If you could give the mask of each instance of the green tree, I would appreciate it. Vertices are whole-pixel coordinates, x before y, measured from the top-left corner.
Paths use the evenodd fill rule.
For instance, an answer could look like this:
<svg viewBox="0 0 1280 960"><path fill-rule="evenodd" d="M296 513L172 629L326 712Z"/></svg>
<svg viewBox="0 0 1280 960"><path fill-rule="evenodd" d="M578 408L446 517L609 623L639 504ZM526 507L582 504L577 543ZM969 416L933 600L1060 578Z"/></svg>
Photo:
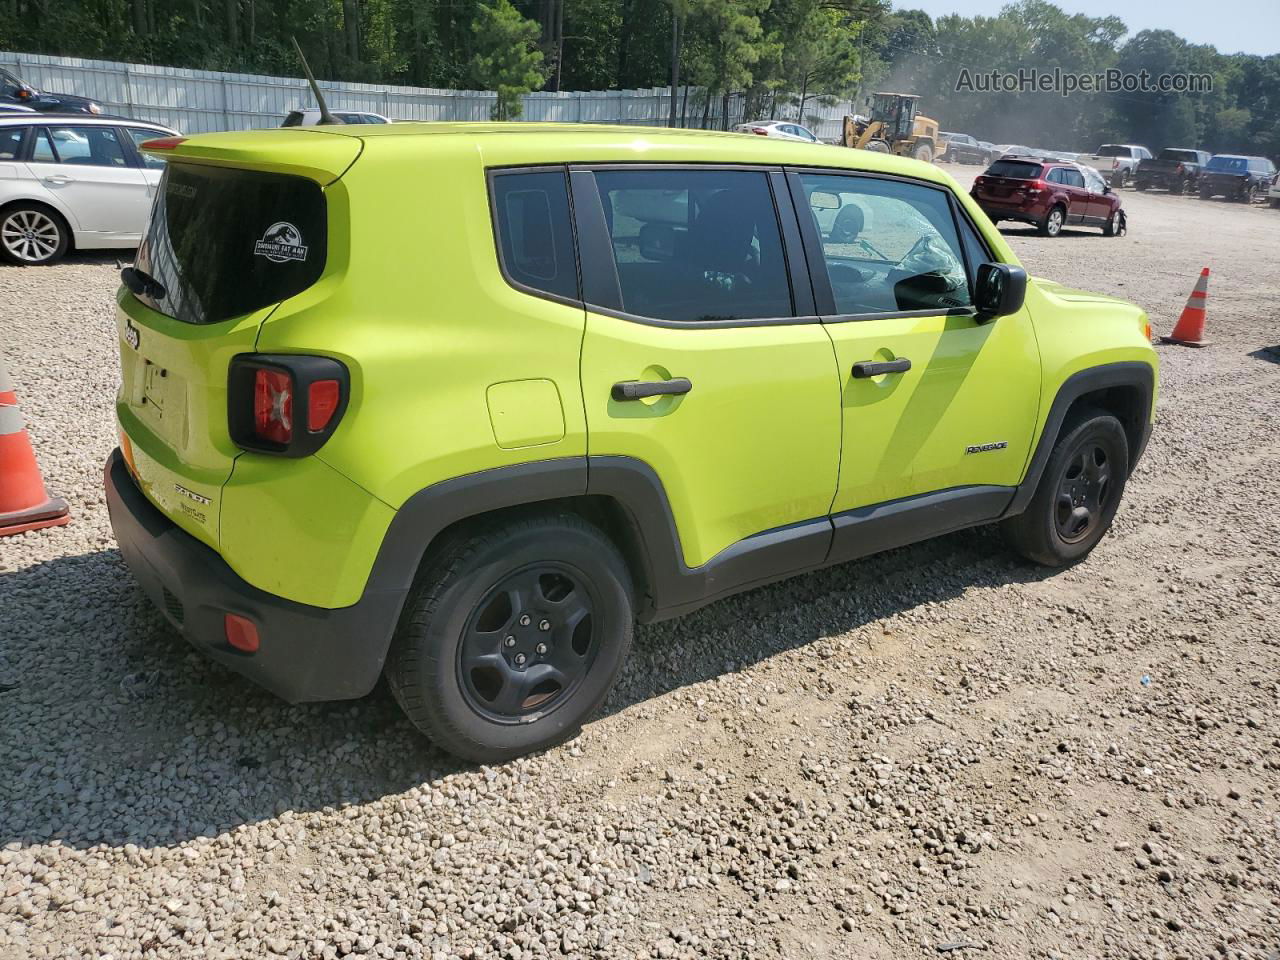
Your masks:
<svg viewBox="0 0 1280 960"><path fill-rule="evenodd" d="M508 0L498 0L490 6L481 6L472 25L476 50L471 62L471 74L478 87L495 91L497 98L491 111L491 119L508 120L518 118L522 111L521 96L540 87L545 79L543 71L543 54L537 47L540 29L536 22L525 18Z"/></svg>

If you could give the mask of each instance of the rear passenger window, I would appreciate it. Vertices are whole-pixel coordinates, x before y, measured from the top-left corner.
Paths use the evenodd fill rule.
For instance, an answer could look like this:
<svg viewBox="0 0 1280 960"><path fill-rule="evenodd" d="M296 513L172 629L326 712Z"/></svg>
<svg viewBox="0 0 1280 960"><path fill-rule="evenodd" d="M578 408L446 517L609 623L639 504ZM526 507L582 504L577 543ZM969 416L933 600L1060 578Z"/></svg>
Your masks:
<svg viewBox="0 0 1280 960"><path fill-rule="evenodd" d="M579 299L578 282L565 171L499 173L494 176L493 198L502 267L508 279L518 285L569 299Z"/></svg>
<svg viewBox="0 0 1280 960"><path fill-rule="evenodd" d="M17 160L25 132L27 128L23 127L0 128L0 161Z"/></svg>
<svg viewBox="0 0 1280 960"><path fill-rule="evenodd" d="M673 169L669 170L598 171L595 175L608 227L625 312L675 322L708 322L792 316L791 294L779 226L766 173L754 171Z"/></svg>
<svg viewBox="0 0 1280 960"><path fill-rule="evenodd" d="M128 166L122 145L114 129L103 126L87 126L83 127L47 127L47 135L52 141L52 149L57 161L63 164L90 166L121 167ZM37 141L37 155L41 149L41 143Z"/></svg>

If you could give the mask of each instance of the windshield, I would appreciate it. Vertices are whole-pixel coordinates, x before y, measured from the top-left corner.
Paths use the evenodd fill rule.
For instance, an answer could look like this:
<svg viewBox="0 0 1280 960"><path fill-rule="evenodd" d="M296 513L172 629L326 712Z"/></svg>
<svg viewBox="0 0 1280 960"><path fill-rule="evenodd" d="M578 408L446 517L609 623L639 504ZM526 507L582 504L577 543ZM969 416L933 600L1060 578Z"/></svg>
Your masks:
<svg viewBox="0 0 1280 960"><path fill-rule="evenodd" d="M147 306L182 321L195 324L213 323L243 315L291 297L315 283L323 272L327 254L327 214L324 193L316 182L297 176L169 162L158 192L146 237L138 251L135 267L155 280L163 290L138 296Z"/></svg>
<svg viewBox="0 0 1280 960"><path fill-rule="evenodd" d="M1129 147L1118 145L1103 145L1098 152L1097 156L1118 157L1128 157L1132 154Z"/></svg>
<svg viewBox="0 0 1280 960"><path fill-rule="evenodd" d="M14 74L0 67L0 93L7 95L14 95L20 90L29 88L31 86Z"/></svg>
<svg viewBox="0 0 1280 960"><path fill-rule="evenodd" d="M1208 163L1206 169L1213 171L1224 172L1245 172L1247 169L1247 158L1239 157L1215 156Z"/></svg>

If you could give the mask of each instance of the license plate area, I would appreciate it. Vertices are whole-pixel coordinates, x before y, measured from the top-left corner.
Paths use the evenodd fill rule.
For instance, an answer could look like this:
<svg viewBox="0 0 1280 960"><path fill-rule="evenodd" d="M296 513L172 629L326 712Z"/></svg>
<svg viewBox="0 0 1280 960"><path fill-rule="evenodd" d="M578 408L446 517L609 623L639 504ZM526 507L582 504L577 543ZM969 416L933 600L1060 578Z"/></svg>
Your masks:
<svg viewBox="0 0 1280 960"><path fill-rule="evenodd" d="M169 375L167 370L148 360L144 360L142 398L143 405L151 407L154 414L163 418L167 395L167 388Z"/></svg>

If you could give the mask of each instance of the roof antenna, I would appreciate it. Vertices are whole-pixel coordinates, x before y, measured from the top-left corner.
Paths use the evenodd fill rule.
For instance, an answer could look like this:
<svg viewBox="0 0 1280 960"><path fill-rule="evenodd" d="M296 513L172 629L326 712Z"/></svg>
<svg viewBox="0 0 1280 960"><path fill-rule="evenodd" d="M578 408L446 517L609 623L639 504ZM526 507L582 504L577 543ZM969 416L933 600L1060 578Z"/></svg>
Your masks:
<svg viewBox="0 0 1280 960"><path fill-rule="evenodd" d="M295 36L290 37L306 77L316 100L320 116L319 123L323 125L342 124L343 122L335 117L330 113L323 95Z"/></svg>

